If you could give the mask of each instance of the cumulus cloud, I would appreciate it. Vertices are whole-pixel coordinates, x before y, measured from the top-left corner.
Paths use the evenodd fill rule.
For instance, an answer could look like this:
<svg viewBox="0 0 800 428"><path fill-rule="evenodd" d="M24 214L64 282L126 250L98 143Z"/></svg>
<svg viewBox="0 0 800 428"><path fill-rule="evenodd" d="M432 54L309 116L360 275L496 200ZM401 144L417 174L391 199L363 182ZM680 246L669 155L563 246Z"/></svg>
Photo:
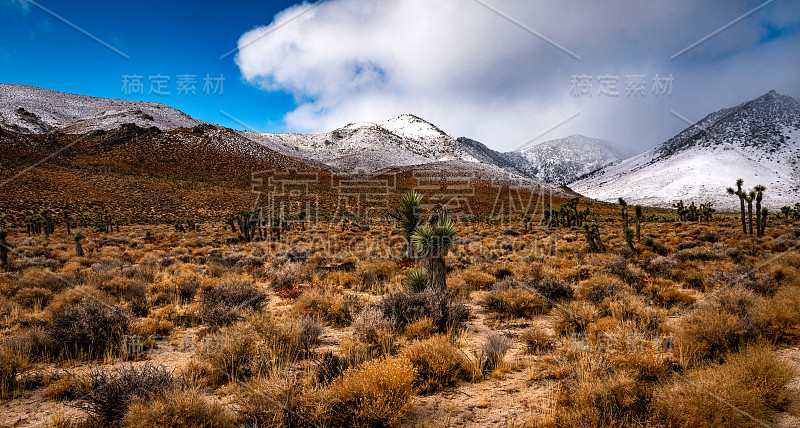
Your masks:
<svg viewBox="0 0 800 428"><path fill-rule="evenodd" d="M415 113L456 136L470 136L500 151L575 133L612 140L620 148L639 152L663 141L687 126L671 112L697 120L709 112L754 98L772 89L794 96L800 95L800 79L796 71L800 62L800 7L797 2L773 2L674 60L669 57L761 4L748 0L633 2L622 0L597 1L431 0L330 0L319 4L301 3L278 13L269 25L253 29L241 36L236 61L245 80L265 90L289 92L298 106L283 117L288 128L298 132L324 132L356 121L375 121L405 113ZM627 75L646 75L646 95L632 98L624 94ZM673 75L672 95L659 97L652 93L652 77ZM574 75L592 76L592 96L574 96L571 81ZM599 95L598 76L618 77L618 97ZM564 52L541 37L569 50ZM571 120L545 133L571 116Z"/></svg>

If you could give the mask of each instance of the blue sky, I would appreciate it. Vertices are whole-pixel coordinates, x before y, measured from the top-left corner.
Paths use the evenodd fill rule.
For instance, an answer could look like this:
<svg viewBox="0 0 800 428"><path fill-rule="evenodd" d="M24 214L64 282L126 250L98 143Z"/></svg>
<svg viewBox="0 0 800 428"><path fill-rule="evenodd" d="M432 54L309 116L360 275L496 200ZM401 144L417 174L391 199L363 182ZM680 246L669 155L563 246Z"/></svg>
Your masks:
<svg viewBox="0 0 800 428"><path fill-rule="evenodd" d="M65 24L33 4L24 5L18 1L0 0L0 82L24 84L92 96L162 102L202 120L241 129L241 125L221 114L222 110L259 130L284 131L282 116L295 106L292 95L281 91L270 92L261 90L243 80L232 55L220 61L220 56L236 47L239 36L257 26L270 24L275 13L291 5L291 1L239 1L228 4L205 0L189 2L155 1L113 1L83 0L72 2L41 0L36 2L129 56L125 58ZM126 94L122 92L123 75L143 75L144 95ZM177 93L178 75L196 75L196 94L192 96ZM168 95L149 94L149 76L169 76ZM224 77L221 95L206 95L203 91L205 76Z"/></svg>
<svg viewBox="0 0 800 428"><path fill-rule="evenodd" d="M162 102L202 120L238 129L252 128L272 132L325 132L353 122L377 121L408 112L421 116L456 137L469 136L501 151L578 133L607 140L628 156L655 146L711 112L745 102L772 90L800 98L800 0L681 0L647 2L579 0L327 0L319 2L263 1L212 2L102 1L88 0L69 2L36 0L40 4L128 56L128 60L25 0L0 0L0 82L24 84L87 95ZM122 88L124 75L142 75L144 94L124 94ZM222 94L203 94L205 76L225 78ZM168 76L167 95L150 94L150 76ZM178 94L178 78L194 74L196 95ZM626 94L626 85L640 75L644 82L643 93ZM654 91L655 79L670 79L669 93ZM576 91L577 76L591 79L586 92ZM603 93L602 80L615 82L617 95ZM223 60L219 58L239 46L243 49Z"/></svg>

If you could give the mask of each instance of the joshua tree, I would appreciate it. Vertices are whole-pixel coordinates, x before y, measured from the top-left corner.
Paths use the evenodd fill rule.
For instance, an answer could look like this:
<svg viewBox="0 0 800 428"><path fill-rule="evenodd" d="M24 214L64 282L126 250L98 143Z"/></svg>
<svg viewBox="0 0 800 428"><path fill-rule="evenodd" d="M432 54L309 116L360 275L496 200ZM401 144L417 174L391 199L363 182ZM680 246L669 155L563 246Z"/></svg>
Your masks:
<svg viewBox="0 0 800 428"><path fill-rule="evenodd" d="M75 242L75 255L78 257L83 257L84 255L84 251L81 242L85 237L85 235L83 231L79 229L80 230L77 230L73 238Z"/></svg>
<svg viewBox="0 0 800 428"><path fill-rule="evenodd" d="M794 210L790 207L788 206L785 206L781 207L781 213L784 215L786 220L789 220L790 215L792 215L793 211Z"/></svg>
<svg viewBox="0 0 800 428"><path fill-rule="evenodd" d="M733 188L727 188L727 192L732 195L739 197L740 201L741 220L743 229L743 233L747 234L747 228L745 214L745 200L746 194L742 191L743 179L737 179L736 184L738 189L734 190Z"/></svg>
<svg viewBox="0 0 800 428"><path fill-rule="evenodd" d="M700 206L700 215L701 220L705 220L705 221L709 222L713 220L713 213L717 211L711 206L713 205L709 202L707 203L702 203Z"/></svg>
<svg viewBox="0 0 800 428"><path fill-rule="evenodd" d="M762 208L762 210L760 218L759 230L761 235L759 236L764 236L765 229L769 212L767 208Z"/></svg>
<svg viewBox="0 0 800 428"><path fill-rule="evenodd" d="M763 236L763 231L761 225L762 225L761 216L761 205L763 197L763 193L766 189L766 187L762 185L758 185L753 188L756 193L756 214L757 218L756 222L757 230L757 236Z"/></svg>
<svg viewBox="0 0 800 428"><path fill-rule="evenodd" d="M628 229L628 205L626 201L622 198L621 197L617 200L622 209L623 231L623 232Z"/></svg>
<svg viewBox="0 0 800 428"><path fill-rule="evenodd" d="M400 206L387 214L397 221L398 227L401 228L407 243L407 252L409 258L414 258L414 245L412 242L412 237L421 222L420 215L420 209L423 196L416 192L412 191L403 195L400 200Z"/></svg>
<svg viewBox="0 0 800 428"><path fill-rule="evenodd" d="M411 238L420 256L424 257L426 268L428 275L428 283L430 288L435 291L443 293L447 292L446 279L446 273L445 256L450 250L457 232L457 228L452 221L443 216L439 218L436 224L419 226L413 233Z"/></svg>
<svg viewBox="0 0 800 428"><path fill-rule="evenodd" d="M747 202L748 210L749 236L753 234L753 201L756 196L755 191L751 191L746 195L745 200Z"/></svg>
<svg viewBox="0 0 800 428"><path fill-rule="evenodd" d="M635 252L633 253L638 253L638 251L633 244L634 236L634 229L629 227L629 228L625 229L624 234L624 238L627 244L631 251Z"/></svg>
<svg viewBox="0 0 800 428"><path fill-rule="evenodd" d="M64 218L66 230L68 235L71 235L71 221L69 211L65 209L64 208L61 212L63 218Z"/></svg>
<svg viewBox="0 0 800 428"><path fill-rule="evenodd" d="M635 214L636 238L637 242L641 243L641 227L642 213L643 213L641 205L636 205L635 208Z"/></svg>
<svg viewBox="0 0 800 428"><path fill-rule="evenodd" d="M599 252L604 253L606 249L601 239L599 231L599 226L595 223L583 223L584 230L589 247L591 252Z"/></svg>
<svg viewBox="0 0 800 428"><path fill-rule="evenodd" d="M8 268L8 249L9 251L8 243L6 240L8 234L5 228L0 229L0 265L4 268Z"/></svg>

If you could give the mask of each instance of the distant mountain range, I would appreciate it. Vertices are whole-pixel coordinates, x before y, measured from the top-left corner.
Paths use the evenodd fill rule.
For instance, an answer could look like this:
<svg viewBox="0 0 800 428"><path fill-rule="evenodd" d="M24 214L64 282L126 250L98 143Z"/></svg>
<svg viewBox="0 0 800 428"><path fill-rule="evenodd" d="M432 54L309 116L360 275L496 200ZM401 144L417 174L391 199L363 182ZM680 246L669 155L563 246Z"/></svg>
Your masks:
<svg viewBox="0 0 800 428"><path fill-rule="evenodd" d="M577 192L604 201L614 201L623 196L629 203L668 207L679 200L712 203L718 208L735 209L739 206L738 198L726 194L726 188L734 185L737 178L743 178L746 190L760 184L767 187L764 200L765 206L774 209L800 202L800 104L796 99L772 91L756 99L712 113L667 141L649 151L606 167L570 185Z"/></svg>
<svg viewBox="0 0 800 428"><path fill-rule="evenodd" d="M487 181L511 181L535 185L566 186L588 197L611 202L622 196L631 203L667 207L679 200L712 203L721 208L736 208L738 201L724 193L726 188L742 177L747 188L760 184L768 187L764 205L772 208L794 204L800 197L800 149L797 141L800 136L800 105L797 100L772 91L755 100L713 113L652 150L624 160L605 141L579 135L543 142L528 148L505 153L496 151L473 139L462 137L454 138L436 126L415 115L407 114L378 122L353 123L323 134L280 134L246 131L234 131L202 122L164 104L98 98L64 93L29 86L0 84L0 129L20 134L79 134L108 131L124 140L127 124L164 131L179 128L203 133L209 144L243 156L264 156L255 146L266 148L271 157L279 155L328 174L351 176L433 170L465 175Z"/></svg>

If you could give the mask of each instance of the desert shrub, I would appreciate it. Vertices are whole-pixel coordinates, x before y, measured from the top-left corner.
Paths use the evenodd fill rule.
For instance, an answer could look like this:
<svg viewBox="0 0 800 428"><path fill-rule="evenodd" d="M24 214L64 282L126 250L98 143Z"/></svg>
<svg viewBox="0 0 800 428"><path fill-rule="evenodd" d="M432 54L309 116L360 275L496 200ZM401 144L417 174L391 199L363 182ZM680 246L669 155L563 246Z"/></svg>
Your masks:
<svg viewBox="0 0 800 428"><path fill-rule="evenodd" d="M130 311L136 316L146 316L150 307L147 298L147 287L144 282L138 281L134 281L126 286L126 287L122 292L122 298L130 303Z"/></svg>
<svg viewBox="0 0 800 428"><path fill-rule="evenodd" d="M694 304L697 299L693 296L675 285L671 281L663 279L655 278L648 285L644 290L645 294L651 298L654 304L658 305L665 308L672 308L676 306L685 307Z"/></svg>
<svg viewBox="0 0 800 428"><path fill-rule="evenodd" d="M128 328L129 317L117 308L92 297L86 297L78 304L67 308L56 314L47 328L48 333L61 348L63 353L74 356L82 354L88 357L96 357L103 354L106 350L118 346L123 335Z"/></svg>
<svg viewBox="0 0 800 428"><path fill-rule="evenodd" d="M798 374L789 364L781 359L768 345L756 344L744 348L738 353L728 354L723 363L692 370L671 382L660 387L654 392L653 409L671 426L718 427L725 426L748 427L765 426L764 421L773 421L776 412L784 411L792 400L784 386Z"/></svg>
<svg viewBox="0 0 800 428"><path fill-rule="evenodd" d="M742 287L746 289L760 294L769 296L775 293L779 286L778 282L766 274L754 271L752 268L743 266L730 273L723 273L721 276L723 281L733 287Z"/></svg>
<svg viewBox="0 0 800 428"><path fill-rule="evenodd" d="M87 405L83 409L106 424L117 421L123 417L133 399L139 397L146 397L164 390L174 385L175 380L165 367L146 363L140 366L124 366L108 371L96 369L89 372L87 383L93 388L83 399Z"/></svg>
<svg viewBox="0 0 800 428"><path fill-rule="evenodd" d="M640 328L648 332L656 332L663 322L666 314L664 310L647 305L638 295L626 294L620 294L611 298L605 299L600 305L601 311L601 315L614 317L621 321L632 321Z"/></svg>
<svg viewBox="0 0 800 428"><path fill-rule="evenodd" d="M259 372L264 368L266 355L260 352L258 344L258 335L254 328L243 322L224 327L215 335L205 337L202 344L197 350L194 358L187 366L184 376L200 386L215 388L226 383L240 381L248 378Z"/></svg>
<svg viewBox="0 0 800 428"><path fill-rule="evenodd" d="M201 318L206 322L214 326L228 325L241 317L240 312L260 307L269 297L252 282L243 280L225 280L217 284L203 289L201 296Z"/></svg>
<svg viewBox="0 0 800 428"><path fill-rule="evenodd" d="M293 374L281 371L250 380L239 394L236 401L238 405L238 426L257 427L283 427L306 426L321 426L318 413L323 413L325 404L319 396L324 394L324 390L319 391L319 395L312 391L306 390Z"/></svg>
<svg viewBox="0 0 800 428"><path fill-rule="evenodd" d="M237 426L234 416L219 401L205 399L198 391L190 389L171 389L147 398L136 398L132 400L124 417L125 426L133 428L160 427L223 428Z"/></svg>
<svg viewBox="0 0 800 428"><path fill-rule="evenodd" d="M598 273L578 283L579 295L593 302L598 303L611 296L623 291L626 287L617 278L605 273Z"/></svg>
<svg viewBox="0 0 800 428"><path fill-rule="evenodd" d="M521 332L519 338L522 343L526 346L526 350L533 353L545 353L554 349L554 337L542 326L537 324L528 328L527 328Z"/></svg>
<svg viewBox="0 0 800 428"><path fill-rule="evenodd" d="M675 345L684 362L690 363L706 359L717 359L730 351L734 351L756 337L755 325L748 315L750 308L753 304L751 292L750 296L742 288L719 293L703 305L679 319L675 328Z"/></svg>
<svg viewBox="0 0 800 428"><path fill-rule="evenodd" d="M770 299L762 299L755 302L749 311L755 330L768 340L775 343L797 344L800 339L800 287L793 286L789 287L781 287Z"/></svg>
<svg viewBox="0 0 800 428"><path fill-rule="evenodd" d="M417 373L410 361L402 356L369 361L358 367L348 369L330 385L328 397L330 403L330 410L327 414L325 424L335 426L387 426L401 420L413 405L414 387Z"/></svg>
<svg viewBox="0 0 800 428"><path fill-rule="evenodd" d="M549 309L549 304L543 297L535 293L524 288L513 286L504 281L496 284L484 297L482 303L487 309L494 312L502 317L529 317L546 313Z"/></svg>
<svg viewBox="0 0 800 428"><path fill-rule="evenodd" d="M677 262L672 258L661 256L656 256L649 259L642 266L645 271L649 273L668 277L672 275L673 270L677 267Z"/></svg>
<svg viewBox="0 0 800 428"><path fill-rule="evenodd" d="M57 292L72 285L57 274L47 269L36 266L23 269L18 279L18 286L20 289L33 288L42 288L53 292Z"/></svg>
<svg viewBox="0 0 800 428"><path fill-rule="evenodd" d="M543 296L550 301L558 301L572 298L574 294L574 290L572 286L566 282L554 277L546 276L540 280L532 282L530 286Z"/></svg>
<svg viewBox="0 0 800 428"><path fill-rule="evenodd" d="M295 246L286 250L277 252L272 259L272 265L281 265L287 262L298 263L304 263L308 260L309 256L309 252L304 248Z"/></svg>
<svg viewBox="0 0 800 428"><path fill-rule="evenodd" d="M276 288L281 287L291 287L303 281L307 278L307 270L304 264L295 262L287 262L280 265L275 265L269 269L268 276L271 280L272 287Z"/></svg>
<svg viewBox="0 0 800 428"><path fill-rule="evenodd" d="M413 339L426 339L433 335L436 330L436 326L430 318L426 317L422 317L406 325L404 333L406 337Z"/></svg>
<svg viewBox="0 0 800 428"><path fill-rule="evenodd" d="M349 366L346 360L332 352L328 351L321 355L317 360L316 377L317 382L321 385L328 385L333 380L341 375Z"/></svg>
<svg viewBox="0 0 800 428"><path fill-rule="evenodd" d="M49 384L43 395L44 398L58 400L73 400L81 397L91 391L92 387L87 381L88 380L68 373L65 373Z"/></svg>
<svg viewBox="0 0 800 428"><path fill-rule="evenodd" d="M28 369L30 361L30 345L24 337L20 336L0 337L0 398L4 399L13 395L13 393L20 385L18 376Z"/></svg>
<svg viewBox="0 0 800 428"><path fill-rule="evenodd" d="M705 246L699 246L688 248L680 249L672 256L679 261L688 261L692 260L701 261L705 261L722 260L729 257L733 258L727 249L721 244L717 243L709 247Z"/></svg>
<svg viewBox="0 0 800 428"><path fill-rule="evenodd" d="M427 290L422 292L410 294L404 291L400 291L384 295L378 305L384 315L393 325L396 331L402 331L408 324L425 317L431 320L436 327L436 332L445 332L451 329L458 329L468 317L468 311L464 305L452 302L447 295L431 290Z"/></svg>
<svg viewBox="0 0 800 428"><path fill-rule="evenodd" d="M322 333L322 326L309 318L294 319L288 318L278 318L269 314L260 314L251 318L223 328L215 335L207 336L186 370L186 375L200 386L214 387L231 382L245 380L264 373L271 368L283 366L306 357L311 354Z"/></svg>
<svg viewBox="0 0 800 428"><path fill-rule="evenodd" d="M411 363L418 373L417 385L423 393L429 393L454 383L468 374L468 366L469 362L464 354L450 342L447 336L435 335L429 339L415 342L404 349L403 354Z"/></svg>
<svg viewBox="0 0 800 428"><path fill-rule="evenodd" d="M559 333L563 335L583 334L586 330L587 326L599 318L599 313L596 307L590 303L582 301L571 301L560 307L555 312L554 329Z"/></svg>
<svg viewBox="0 0 800 428"><path fill-rule="evenodd" d="M484 374L496 370L500 367L507 352L511 347L511 340L503 334L493 333L488 335L481 347L478 355L477 364L481 373Z"/></svg>
<svg viewBox="0 0 800 428"><path fill-rule="evenodd" d="M630 266L628 260L623 257L618 257L615 261L608 263L604 266L604 271L613 275L616 275L626 283L633 285L637 285L641 283L643 277L641 273Z"/></svg>
<svg viewBox="0 0 800 428"><path fill-rule="evenodd" d="M353 337L360 342L367 345L371 354L376 354L382 355L392 353L394 349L396 336L394 323L387 318L380 307L376 306L369 306L364 308L358 316L353 324Z"/></svg>
<svg viewBox="0 0 800 428"><path fill-rule="evenodd" d="M14 297L18 303L28 308L32 308L36 306L41 307L45 307L53 295L53 291L39 287L35 287L33 288L25 288L18 290Z"/></svg>
<svg viewBox="0 0 800 428"><path fill-rule="evenodd" d="M392 261L373 261L362 263L358 271L361 278L359 290L374 290L378 291L382 290L384 283L390 279L398 270L397 264Z"/></svg>
<svg viewBox="0 0 800 428"><path fill-rule="evenodd" d="M450 292L463 298L467 298L471 292L488 288L495 282L496 278L492 275L485 272L480 268L473 266L461 271L455 275L454 279L448 282L448 288Z"/></svg>
<svg viewBox="0 0 800 428"><path fill-rule="evenodd" d="M342 327L350 325L353 321L354 313L360 309L361 303L357 297L352 295L348 295L336 290L315 287L302 292L295 302L293 310L296 314L315 317L328 323L336 327Z"/></svg>

